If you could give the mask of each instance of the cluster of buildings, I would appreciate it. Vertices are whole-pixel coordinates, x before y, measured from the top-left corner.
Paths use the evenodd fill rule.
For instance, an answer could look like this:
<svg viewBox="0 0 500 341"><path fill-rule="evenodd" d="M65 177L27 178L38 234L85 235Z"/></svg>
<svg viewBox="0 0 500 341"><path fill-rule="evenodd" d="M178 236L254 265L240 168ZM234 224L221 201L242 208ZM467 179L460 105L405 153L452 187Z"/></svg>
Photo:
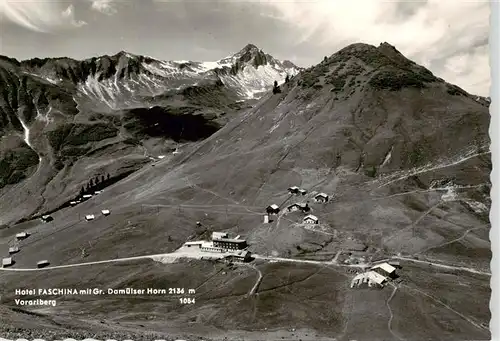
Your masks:
<svg viewBox="0 0 500 341"><path fill-rule="evenodd" d="M372 267L369 271L356 275L353 279L351 283L351 288L358 287L380 288L384 287L387 282L393 279L397 278L396 267L399 267L399 263L394 262L390 264L386 262L384 263L378 264Z"/></svg>
<svg viewBox="0 0 500 341"><path fill-rule="evenodd" d="M13 255L21 251L17 243L15 246L9 247L9 257L3 258L2 261L2 267L8 267L14 265L15 262L13 258ZM81 199L75 201L71 201L69 205L74 206L82 202L91 198L93 194L84 194ZM26 232L20 232L15 235L16 242L22 241L30 236L30 234ZM42 223L46 223L50 222L54 220L50 214L45 214L47 215L43 215L39 218ZM40 268L47 266L50 264L48 260L42 260L37 263L37 267ZM95 219L95 214L89 214L85 216L85 221L90 221ZM104 208L101 212L104 217L110 215L110 210ZM102 191L95 191L94 195L100 194Z"/></svg>
<svg viewBox="0 0 500 341"><path fill-rule="evenodd" d="M184 247L189 248L195 248L201 251L223 253L227 254L224 258L233 261L240 261L245 262L251 260L251 253L247 250L248 246L246 240L242 239L238 236L230 238L227 233L221 232L213 232L212 237L210 241L200 240L202 241L192 241L184 243ZM311 214L308 214L311 210L309 206L309 202L298 202L288 206L286 211L291 212L300 211L307 214L304 218L303 216L303 223L310 224L319 224L319 218ZM264 223L270 223L270 216L279 214L281 208L276 204L271 204L266 209L266 213L264 216ZM305 196L308 191L297 186L293 186L287 189L290 194ZM314 201L318 203L327 203L330 197L324 193L319 193L314 196ZM197 222L197 227L201 226L201 222Z"/></svg>
<svg viewBox="0 0 500 341"><path fill-rule="evenodd" d="M18 244L17 243L29 237L30 235L29 233L25 232L21 232L16 234L15 239L16 237L16 244L12 246L10 246L8 251L9 255L9 257L3 258L2 261L2 267L4 268L9 267L15 264L15 262L13 258L13 255L21 251ZM37 267L40 268L44 267L50 264L47 260L45 260L37 262Z"/></svg>
<svg viewBox="0 0 500 341"><path fill-rule="evenodd" d="M303 196L307 194L307 190L303 189L300 188L296 186L293 186L288 188L288 192L292 194L303 195Z"/></svg>
<svg viewBox="0 0 500 341"><path fill-rule="evenodd" d="M97 195L101 193L103 191L98 190L91 194L85 194L81 196L82 197L78 199L73 201L70 201L70 205L73 206L75 206L84 201L91 199L94 196L92 195Z"/></svg>
<svg viewBox="0 0 500 341"><path fill-rule="evenodd" d="M223 232L213 232L212 237L210 241L196 241L186 242L183 246L190 248L197 248L202 251L207 252L225 253L228 255L223 258L234 261L246 262L251 260L251 252L247 250L248 246L247 242L239 236L233 238L229 238L228 234Z"/></svg>
<svg viewBox="0 0 500 341"><path fill-rule="evenodd" d="M311 209L308 202L298 202L292 204L287 207L287 212L294 212L299 211L303 213L310 213ZM280 213L280 208L277 204L272 204L266 208L266 214L264 217L264 223L269 223L269 215L276 215ZM313 198L316 203L327 203L330 197L325 193L317 193ZM308 224L319 224L319 218L311 214L307 214L303 219L303 223ZM290 194L304 195L308 192L304 189L302 189L297 186L293 186L287 189Z"/></svg>
<svg viewBox="0 0 500 341"><path fill-rule="evenodd" d="M298 186L293 186L288 188L288 192L291 194L301 195L303 196L307 194L307 190L299 188ZM315 201L318 202L324 203L328 201L328 195L324 193L320 193L314 196Z"/></svg>
<svg viewBox="0 0 500 341"><path fill-rule="evenodd" d="M296 203L292 204L287 207L288 212L292 212L299 211L306 213L310 211L311 210L308 203L304 203L300 202L302 203Z"/></svg>
<svg viewBox="0 0 500 341"><path fill-rule="evenodd" d="M93 214L88 214L90 215L86 215L85 218L86 221L90 221L95 219L95 215ZM104 209L106 210L101 210L102 215L104 216L108 216L110 214L110 210Z"/></svg>

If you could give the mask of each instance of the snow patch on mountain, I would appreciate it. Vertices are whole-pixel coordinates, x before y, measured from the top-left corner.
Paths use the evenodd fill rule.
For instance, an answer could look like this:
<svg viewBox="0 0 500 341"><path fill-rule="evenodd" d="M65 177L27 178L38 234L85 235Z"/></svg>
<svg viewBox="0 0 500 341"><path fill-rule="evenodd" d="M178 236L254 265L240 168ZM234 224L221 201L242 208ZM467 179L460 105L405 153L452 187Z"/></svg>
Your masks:
<svg viewBox="0 0 500 341"><path fill-rule="evenodd" d="M260 97L255 95L261 94L269 90L269 88L276 80L280 84L284 83L284 81L287 75L293 76L299 71L283 69L278 69L270 65L262 65L256 68L251 65L247 65L240 72L235 75L227 75L221 76L223 83L227 86L235 89L240 96L249 99Z"/></svg>
<svg viewBox="0 0 500 341"><path fill-rule="evenodd" d="M220 61L216 61L214 62L201 62L199 66L205 71L214 70L212 69L221 68L225 66L230 68L231 64L225 63L220 63Z"/></svg>
<svg viewBox="0 0 500 341"><path fill-rule="evenodd" d="M24 120L22 119L21 118L19 114L19 120L24 130L24 140L27 145L32 149L33 149L33 147L30 141L30 130L28 126Z"/></svg>
<svg viewBox="0 0 500 341"><path fill-rule="evenodd" d="M394 147L392 146L390 150L387 154L383 162L380 167L383 167L389 163L392 157L392 152Z"/></svg>
<svg viewBox="0 0 500 341"><path fill-rule="evenodd" d="M27 145L38 155L39 163L39 168L42 160L42 158L41 157L33 146L31 141L30 138L30 129L26 122L21 118L21 115L18 116L18 117L21 124L23 128L24 132L24 140Z"/></svg>
<svg viewBox="0 0 500 341"><path fill-rule="evenodd" d="M82 105L81 101L92 103L101 108L103 104L113 110L129 108L134 105L142 103L149 98L149 102L155 102L154 97L164 94L169 91L179 91L186 87L193 86L203 81L214 82L220 80L227 87L238 94L242 100L251 99L257 99L271 89L275 81L283 85L286 76L295 76L301 69L291 64L274 59L271 55L263 55L263 51L250 44L242 50L235 54L216 61L195 62L186 60L166 61L159 60L149 57L129 69L129 63L133 61L137 62L142 57L123 52L118 53L119 58L115 65L116 71L114 75L102 77L106 71L100 71L90 75L83 81L76 85L79 92L77 104ZM37 75L54 84L61 83L52 75ZM98 63L102 59L97 57Z"/></svg>
<svg viewBox="0 0 500 341"><path fill-rule="evenodd" d="M94 98L104 103L113 109L116 109L115 103L113 103L113 96L115 91L111 85L114 83L108 84L111 82L104 82L102 83L98 81L99 73L94 76L89 76L85 82L85 83L79 85L79 90L86 95Z"/></svg>
<svg viewBox="0 0 500 341"><path fill-rule="evenodd" d="M63 79L56 79L52 77L45 75L38 74L30 72L24 71L23 73L30 76L35 77L42 80L46 81L54 85L60 84L62 80Z"/></svg>

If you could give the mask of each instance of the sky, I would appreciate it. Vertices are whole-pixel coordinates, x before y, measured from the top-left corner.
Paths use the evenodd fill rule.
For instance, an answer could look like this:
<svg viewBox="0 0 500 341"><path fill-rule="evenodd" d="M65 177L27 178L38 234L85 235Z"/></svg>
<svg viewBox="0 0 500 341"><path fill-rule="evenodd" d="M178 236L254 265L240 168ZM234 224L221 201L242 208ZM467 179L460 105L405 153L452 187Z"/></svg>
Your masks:
<svg viewBox="0 0 500 341"><path fill-rule="evenodd" d="M430 69L435 75L461 87L470 93L489 96L490 75L488 41L490 8L488 1L444 0L411 1L353 0L281 1L197 0L0 0L0 54L19 59L64 56L80 59L106 54L111 55L123 50L135 54L147 55L157 59L174 60L214 61L225 57L252 43L278 59L287 59L302 67L313 65L351 43L362 42L377 46L382 42L388 42L410 59Z"/></svg>

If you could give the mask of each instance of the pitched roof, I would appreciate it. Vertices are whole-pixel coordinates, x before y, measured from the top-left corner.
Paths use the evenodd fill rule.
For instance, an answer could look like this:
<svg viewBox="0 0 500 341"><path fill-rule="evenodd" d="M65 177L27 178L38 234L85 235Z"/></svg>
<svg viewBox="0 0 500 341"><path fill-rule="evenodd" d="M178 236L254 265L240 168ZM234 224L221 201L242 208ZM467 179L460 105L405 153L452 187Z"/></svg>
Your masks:
<svg viewBox="0 0 500 341"><path fill-rule="evenodd" d="M372 267L371 269L374 269L379 268L390 274L396 270L396 268L387 263L380 263L382 264L378 264Z"/></svg>
<svg viewBox="0 0 500 341"><path fill-rule="evenodd" d="M360 280L364 278L365 277L365 273L360 273L356 275L353 279L353 281Z"/></svg>
<svg viewBox="0 0 500 341"><path fill-rule="evenodd" d="M311 219L316 221L320 220L315 216L310 214L311 215L306 215L308 216L304 217L304 220L309 219Z"/></svg>
<svg viewBox="0 0 500 341"><path fill-rule="evenodd" d="M294 203L290 205L286 208L298 207L299 208L303 206L299 203Z"/></svg>
<svg viewBox="0 0 500 341"><path fill-rule="evenodd" d="M353 285L356 281L363 281L366 279L370 282L375 283L380 285L381 284L386 280L386 277L378 273L373 271L357 274L353 279L352 281Z"/></svg>
<svg viewBox="0 0 500 341"><path fill-rule="evenodd" d="M316 198L321 196L322 197L328 198L328 195L327 194L322 192L323 193L319 193L314 197Z"/></svg>
<svg viewBox="0 0 500 341"><path fill-rule="evenodd" d="M278 205L274 204L273 204L269 206L269 207L273 209L277 209L280 207Z"/></svg>
<svg viewBox="0 0 500 341"><path fill-rule="evenodd" d="M185 242L184 245L199 245L204 244L204 241L192 241L188 242Z"/></svg>
<svg viewBox="0 0 500 341"><path fill-rule="evenodd" d="M378 284L382 284L386 279L387 278L373 271L371 271L367 273L367 277L371 280L370 281L374 282Z"/></svg>

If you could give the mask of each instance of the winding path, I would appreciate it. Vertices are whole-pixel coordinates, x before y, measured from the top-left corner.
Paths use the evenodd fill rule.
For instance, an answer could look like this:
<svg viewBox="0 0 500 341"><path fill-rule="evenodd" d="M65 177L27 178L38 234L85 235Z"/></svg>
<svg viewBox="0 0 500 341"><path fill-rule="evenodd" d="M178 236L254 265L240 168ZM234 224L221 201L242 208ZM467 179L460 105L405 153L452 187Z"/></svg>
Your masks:
<svg viewBox="0 0 500 341"><path fill-rule="evenodd" d="M439 164L435 165L430 165L415 169L408 172L404 172L407 174L401 174L399 178L397 174L390 176L385 179L380 179L374 180L378 182L388 180L374 189L378 189L384 187L395 182L403 180L415 175L426 173L437 170L455 166L462 163L467 161L472 158L492 153L489 151L485 151L487 152L471 153L469 152L455 160L451 160L446 163Z"/></svg>
<svg viewBox="0 0 500 341"><path fill-rule="evenodd" d="M53 266L42 268L0 268L0 271L22 272L25 271L43 271L55 269L59 269L93 265L140 260L148 259L157 260L165 258L169 258L173 260L181 258L185 258L200 259L205 256L209 257L209 254L202 253L198 254L175 251L171 253L156 254L122 258L111 259L107 260L72 264ZM332 261L320 261L300 259L288 258L281 257L265 256L254 254L254 258L257 259L272 262L284 262L308 264L336 266L346 268L366 268L376 264L332 264ZM398 256L394 256L388 259L376 261L376 263L379 263L393 259L402 260L410 262L425 264L452 270L456 270L468 272L481 275L491 276L491 273L461 266L448 265L431 261L418 260L410 258Z"/></svg>
<svg viewBox="0 0 500 341"><path fill-rule="evenodd" d="M131 261L139 260L150 259L154 260L158 258L167 258L172 257L172 259L186 257L182 254L169 253L165 254L158 254L152 255L131 257L111 259L109 260L98 261L79 263L46 267L42 268L0 268L0 271L11 272L20 272L39 271L43 271L59 269L78 267L92 265L104 264L111 263Z"/></svg>
<svg viewBox="0 0 500 341"><path fill-rule="evenodd" d="M395 295L398 288L397 286L393 285L394 289L389 297L386 302L386 305L389 311L390 317L388 321L388 329L389 331L395 338L400 340L403 341L403 339L397 335L396 335L392 329L392 321L394 316L393 315L392 310L390 306L390 302L393 298Z"/></svg>
<svg viewBox="0 0 500 341"><path fill-rule="evenodd" d="M451 270L455 270L468 272L481 275L491 276L491 273L489 272L482 271L467 267L450 265L439 263L434 262L434 260L418 260L410 258L398 256L395 256L390 259L395 259L418 263L430 265Z"/></svg>
<svg viewBox="0 0 500 341"><path fill-rule="evenodd" d="M416 255L424 253L430 250L448 245L462 240L472 231L482 228L487 228L485 227L491 224L486 224L481 226L480 226L466 230L461 236L452 240L445 242L444 243L429 247L423 250L417 252L412 255Z"/></svg>
<svg viewBox="0 0 500 341"><path fill-rule="evenodd" d="M263 276L261 271L254 265L248 265L258 272L258 277L254 285L250 291L248 295L249 296L255 295L261 282L262 282Z"/></svg>
<svg viewBox="0 0 500 341"><path fill-rule="evenodd" d="M438 303L446 308L450 311L458 315L468 322L474 326L479 329L488 331L490 329L479 324L477 323L470 318L457 311L451 307L440 300L418 289L413 288L406 285L401 285L404 287L412 291L418 292L419 293L425 296Z"/></svg>

